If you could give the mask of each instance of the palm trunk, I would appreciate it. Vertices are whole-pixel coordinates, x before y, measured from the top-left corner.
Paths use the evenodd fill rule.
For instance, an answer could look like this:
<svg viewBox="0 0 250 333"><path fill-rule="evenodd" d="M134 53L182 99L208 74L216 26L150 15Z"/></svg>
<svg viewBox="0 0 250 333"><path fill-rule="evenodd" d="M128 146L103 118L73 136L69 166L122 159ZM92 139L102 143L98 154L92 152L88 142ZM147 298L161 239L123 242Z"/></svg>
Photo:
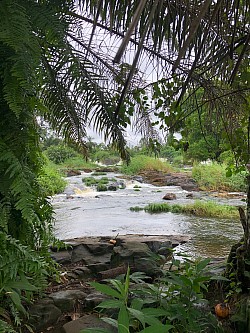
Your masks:
<svg viewBox="0 0 250 333"><path fill-rule="evenodd" d="M241 286L242 290L245 291L250 287L250 174L248 174L247 179L247 202L246 211L241 207L239 207L239 211L240 219L243 229L244 233L243 238L236 244L232 246L228 259L227 264L226 276L231 279L235 277L237 284Z"/></svg>

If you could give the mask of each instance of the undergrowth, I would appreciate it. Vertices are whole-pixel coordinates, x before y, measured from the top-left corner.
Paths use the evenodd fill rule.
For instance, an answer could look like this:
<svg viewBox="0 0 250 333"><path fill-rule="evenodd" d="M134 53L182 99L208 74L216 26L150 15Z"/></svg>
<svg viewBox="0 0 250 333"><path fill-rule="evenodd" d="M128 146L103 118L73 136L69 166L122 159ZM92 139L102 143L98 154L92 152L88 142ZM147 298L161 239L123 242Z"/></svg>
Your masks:
<svg viewBox="0 0 250 333"><path fill-rule="evenodd" d="M196 181L200 189L204 190L221 191L219 190L230 191L246 191L246 179L245 181L246 176L245 172L234 174L230 177L227 177L226 174L227 173L226 166L216 163L209 165L203 165L199 164L194 166L192 170L192 176Z"/></svg>
<svg viewBox="0 0 250 333"><path fill-rule="evenodd" d="M209 309L209 302L205 299L205 295L208 290L208 284L211 279L206 269L210 259L197 260L193 262L189 259L179 260L175 258L170 266L169 270L162 270L162 275L157 281L150 283L148 277L143 273L137 272L130 274L129 266L125 276L121 276L115 279L107 280L103 283L93 282L89 284L109 298L98 305L102 319L120 333L127 333L131 332L136 333L163 333L167 332L176 333L189 333L212 332L216 333L223 332L222 324ZM106 333L110 331L100 328L90 328L81 331L81 333L89 333L93 332ZM214 280L219 279L219 277L213 277Z"/></svg>
<svg viewBox="0 0 250 333"><path fill-rule="evenodd" d="M67 181L63 179L62 175L60 173L55 166L51 162L47 161L46 165L43 167L41 172L38 178L38 181L42 188L45 194L45 196L50 196L63 192L67 184Z"/></svg>

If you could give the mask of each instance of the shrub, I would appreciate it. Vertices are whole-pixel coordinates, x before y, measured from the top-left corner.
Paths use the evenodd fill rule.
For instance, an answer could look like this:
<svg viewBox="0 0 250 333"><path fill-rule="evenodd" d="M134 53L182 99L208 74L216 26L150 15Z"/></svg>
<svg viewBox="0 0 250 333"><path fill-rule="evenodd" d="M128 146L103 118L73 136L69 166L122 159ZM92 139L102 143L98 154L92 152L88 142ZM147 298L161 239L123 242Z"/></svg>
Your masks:
<svg viewBox="0 0 250 333"><path fill-rule="evenodd" d="M204 304L209 308L209 302L203 298L208 290L208 284L211 279L207 271L207 266L210 261L210 259L192 261L185 258L181 261L176 258L172 260L170 271L163 270L161 279L160 277L156 283L151 283L147 282L148 277L142 272L136 272L130 275L130 268L128 267L127 274L123 277L106 281L107 283L90 282L90 285L100 292L108 296L110 298L100 303L98 307L104 316L103 320L115 327L121 328L119 332L179 332L187 333L188 332L196 333L205 332L223 332L217 318L207 308L204 312ZM83 329L80 333L101 332L108 332L98 328L95 329Z"/></svg>
<svg viewBox="0 0 250 333"><path fill-rule="evenodd" d="M96 168L96 164L93 163L89 161L86 161L86 159L79 155L66 160L60 165L60 167L61 170L68 169L75 169L80 170L87 169L91 169L91 170Z"/></svg>
<svg viewBox="0 0 250 333"><path fill-rule="evenodd" d="M210 165L203 165L199 164L194 166L192 170L192 176L197 182L199 186L202 190L212 190L217 191L221 190L232 191L246 191L246 184L245 179L246 175L244 172L236 174L234 174L230 177L226 177L226 165L221 165L217 163L214 163Z"/></svg>
<svg viewBox="0 0 250 333"><path fill-rule="evenodd" d="M99 192L103 191L107 191L108 190L106 185L102 184L98 184L96 190Z"/></svg>
<svg viewBox="0 0 250 333"><path fill-rule="evenodd" d="M61 175L51 163L47 163L44 167L41 174L39 175L38 180L39 184L41 185L46 196L50 196L63 192L66 186L67 182L67 181L63 179Z"/></svg>
<svg viewBox="0 0 250 333"><path fill-rule="evenodd" d="M151 170L169 172L173 170L171 166L167 162L163 162L159 159L143 155L138 155L134 157L131 160L130 164L128 165L124 163L121 168L121 172L125 174L136 174L144 170Z"/></svg>
<svg viewBox="0 0 250 333"><path fill-rule="evenodd" d="M77 156L77 152L72 148L68 147L64 145L59 145L55 146L49 146L45 152L49 159L51 161L56 164L58 164L62 163L66 160L70 158L75 157Z"/></svg>

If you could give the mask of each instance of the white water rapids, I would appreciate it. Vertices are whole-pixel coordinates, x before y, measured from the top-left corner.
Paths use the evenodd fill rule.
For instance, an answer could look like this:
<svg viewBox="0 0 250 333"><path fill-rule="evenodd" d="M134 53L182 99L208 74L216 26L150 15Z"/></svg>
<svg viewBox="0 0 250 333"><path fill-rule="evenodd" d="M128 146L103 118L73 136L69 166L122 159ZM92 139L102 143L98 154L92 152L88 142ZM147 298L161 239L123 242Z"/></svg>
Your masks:
<svg viewBox="0 0 250 333"><path fill-rule="evenodd" d="M128 209L132 206L137 206L142 207L150 203L157 202L166 202L161 198L167 193L175 193L177 198L169 203L188 204L194 200L186 197L188 192L183 190L177 186L156 187L148 184L140 183L133 181L126 181L126 188L115 191L97 192L92 188L86 187L82 181L82 178L91 176L91 174L83 173L82 175L67 178L68 185L63 194L57 195L51 199L55 210L55 235L61 240L86 236L107 236L114 237L118 235L133 234L156 235L187 235L191 237L190 241L184 245L179 246L179 250L195 256L208 257L221 257L227 255L232 244L239 240L242 235L242 229L239 220L227 220L207 218L200 218L181 214L165 213L150 214L143 211L133 212ZM199 197L204 200L215 200L203 193L193 192L195 198ZM229 204L242 204L242 201L233 199L229 200L224 199L223 201ZM118 175L108 173L107 177L113 177ZM134 188L135 185L140 186L139 191ZM99 176L95 178L100 178L103 176Z"/></svg>

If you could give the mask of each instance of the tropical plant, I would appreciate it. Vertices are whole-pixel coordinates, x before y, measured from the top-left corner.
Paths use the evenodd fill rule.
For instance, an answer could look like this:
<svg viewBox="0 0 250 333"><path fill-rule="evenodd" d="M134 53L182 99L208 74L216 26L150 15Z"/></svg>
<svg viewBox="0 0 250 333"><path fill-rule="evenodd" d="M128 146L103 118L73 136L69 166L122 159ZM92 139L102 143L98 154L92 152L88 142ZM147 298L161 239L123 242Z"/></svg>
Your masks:
<svg viewBox="0 0 250 333"><path fill-rule="evenodd" d="M130 275L130 271L129 267L125 279L116 279L108 280L108 284L94 282L90 284L98 290L111 298L102 302L97 306L101 311L114 309L112 316L103 315L102 319L117 329L119 333L126 332L138 332L142 333L165 332L180 332L184 333L197 332L223 332L222 328L220 324L212 313L202 308L208 304L204 298L210 278L206 271L206 267L209 262L209 259L197 260L193 262L188 259L180 260L176 257L171 263L169 271L164 270L163 275L157 282L153 283L146 282L147 278L144 273L136 272ZM108 332L102 329L85 329L80 333L103 332Z"/></svg>

